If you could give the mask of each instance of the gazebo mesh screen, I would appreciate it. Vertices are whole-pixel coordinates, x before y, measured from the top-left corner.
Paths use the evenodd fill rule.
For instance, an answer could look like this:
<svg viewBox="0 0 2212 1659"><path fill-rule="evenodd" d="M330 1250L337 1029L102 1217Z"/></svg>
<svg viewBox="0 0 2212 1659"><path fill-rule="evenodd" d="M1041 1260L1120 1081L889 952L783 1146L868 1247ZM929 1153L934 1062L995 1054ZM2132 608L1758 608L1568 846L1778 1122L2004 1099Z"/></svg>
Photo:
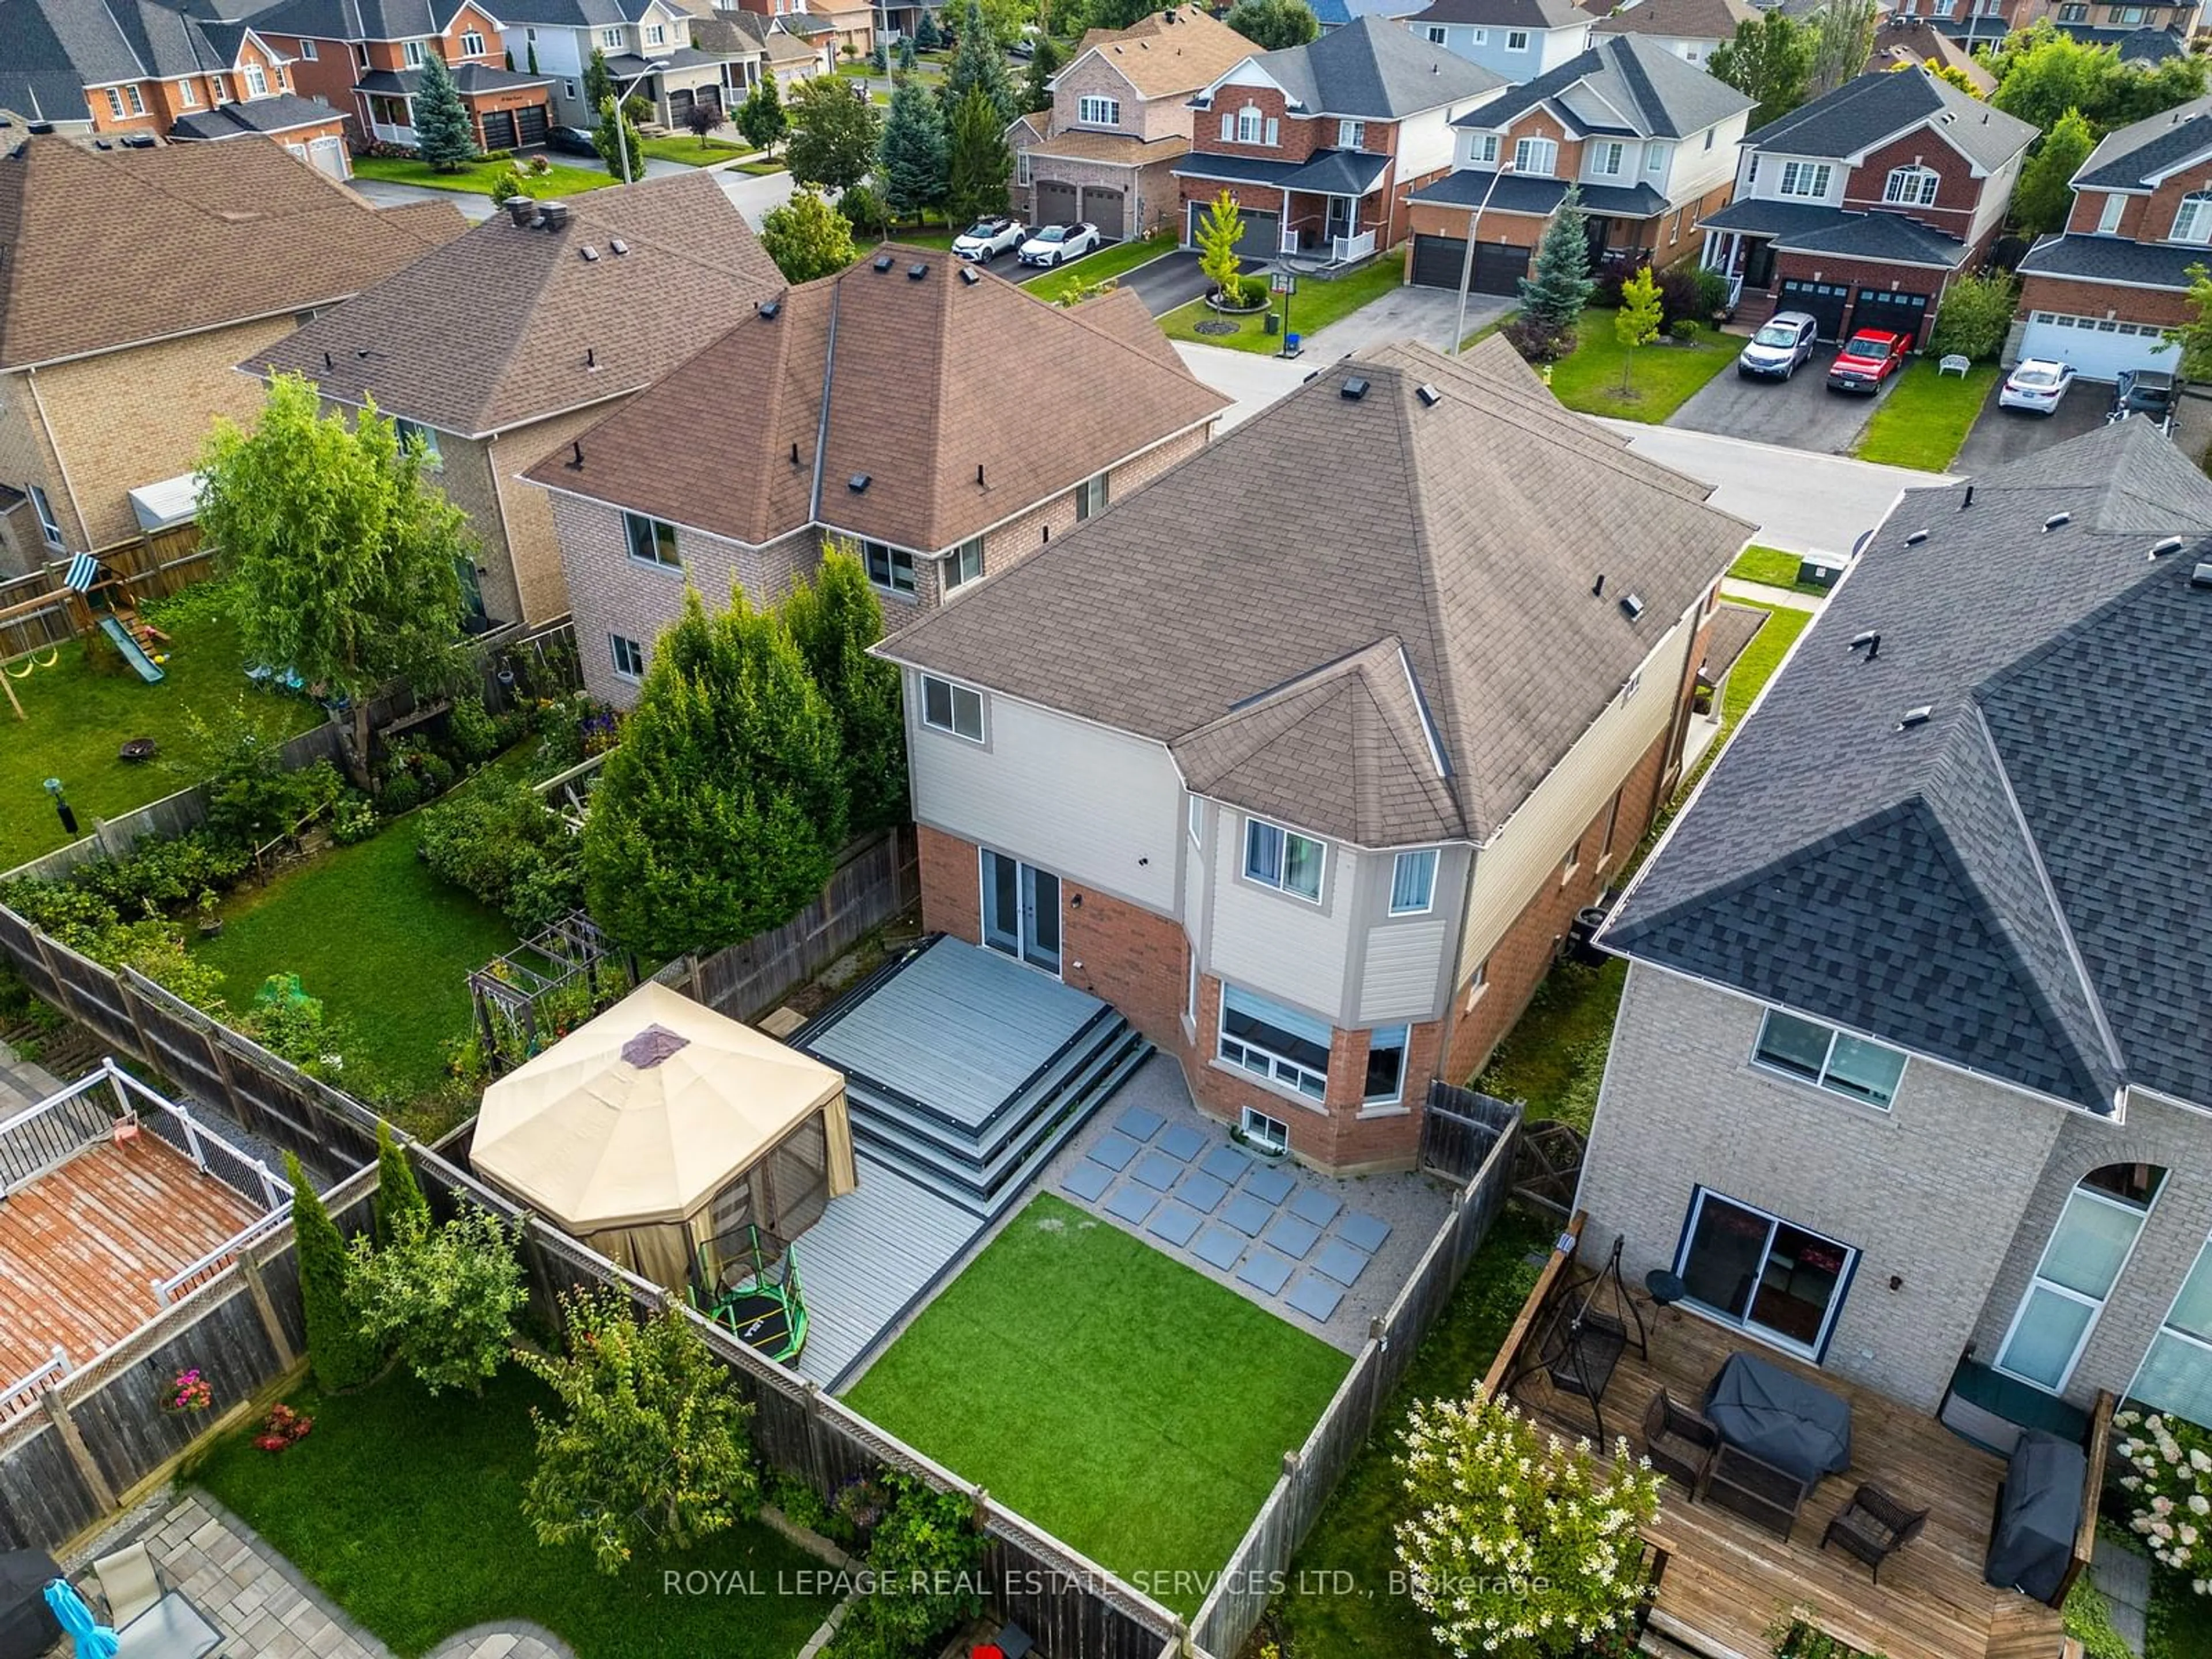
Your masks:
<svg viewBox="0 0 2212 1659"><path fill-rule="evenodd" d="M787 1135L763 1157L723 1187L711 1201L710 1223L713 1237L723 1256L733 1255L742 1243L741 1236L750 1224L780 1243L794 1238L822 1218L829 1198L827 1139L823 1119L818 1112Z"/></svg>

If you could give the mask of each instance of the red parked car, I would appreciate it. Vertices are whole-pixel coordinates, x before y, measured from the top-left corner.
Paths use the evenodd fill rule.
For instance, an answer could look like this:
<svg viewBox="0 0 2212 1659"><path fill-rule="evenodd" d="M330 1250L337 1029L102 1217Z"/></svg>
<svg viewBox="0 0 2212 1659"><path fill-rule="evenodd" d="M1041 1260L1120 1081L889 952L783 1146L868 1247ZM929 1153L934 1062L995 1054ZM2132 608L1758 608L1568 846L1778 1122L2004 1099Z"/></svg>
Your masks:
<svg viewBox="0 0 2212 1659"><path fill-rule="evenodd" d="M1858 331L1842 347L1827 373L1826 384L1829 389L1857 392L1877 391L1882 381L1905 367L1911 341L1903 334L1886 331L1866 330Z"/></svg>

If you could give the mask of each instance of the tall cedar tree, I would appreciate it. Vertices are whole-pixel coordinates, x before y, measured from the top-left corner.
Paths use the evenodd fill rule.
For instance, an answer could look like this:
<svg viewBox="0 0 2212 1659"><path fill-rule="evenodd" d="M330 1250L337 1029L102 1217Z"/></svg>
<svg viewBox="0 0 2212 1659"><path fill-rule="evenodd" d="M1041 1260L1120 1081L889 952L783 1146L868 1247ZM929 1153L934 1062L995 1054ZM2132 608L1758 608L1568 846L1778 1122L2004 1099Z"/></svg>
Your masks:
<svg viewBox="0 0 2212 1659"><path fill-rule="evenodd" d="M837 273L853 263L857 255L851 222L818 192L803 188L795 190L787 202L765 214L759 235L762 245L787 281L795 285Z"/></svg>
<svg viewBox="0 0 2212 1659"><path fill-rule="evenodd" d="M455 173L478 155L472 125L453 75L440 55L433 52L426 55L413 103L413 120L420 158L438 173Z"/></svg>
<svg viewBox="0 0 2212 1659"><path fill-rule="evenodd" d="M787 628L775 614L755 611L739 592L730 611L710 617L693 591L680 619L659 639L635 707L602 772L583 836L587 899L592 915L629 948L665 957L711 951L782 925L822 890L845 838L848 805L836 717L817 690Z"/></svg>
<svg viewBox="0 0 2212 1659"><path fill-rule="evenodd" d="M734 121L742 137L755 148L772 155L776 145L785 136L788 123L775 77L766 75L739 105Z"/></svg>
<svg viewBox="0 0 2212 1659"><path fill-rule="evenodd" d="M1224 20L1228 27L1265 51L1282 50L1308 44L1318 37L1321 25L1306 0L1238 0Z"/></svg>
<svg viewBox="0 0 2212 1659"><path fill-rule="evenodd" d="M1777 9L1753 21L1738 22L1734 38L1714 50L1707 65L1710 73L1757 101L1748 122L1753 130L1793 111L1805 101L1811 84L1815 43L1813 29Z"/></svg>
<svg viewBox="0 0 2212 1659"><path fill-rule="evenodd" d="M1001 130L1021 112L1002 50L994 40L984 20L978 0L968 0L958 30L956 51L941 86L942 111L953 112L972 90L983 90L997 115Z"/></svg>
<svg viewBox="0 0 2212 1659"><path fill-rule="evenodd" d="M1544 232L1534 258L1532 276L1518 283L1522 316L1539 320L1554 334L1574 328L1595 285L1589 273L1589 239L1578 186L1570 185Z"/></svg>
<svg viewBox="0 0 2212 1659"><path fill-rule="evenodd" d="M1641 266L1622 286L1620 305L1615 317L1616 339L1623 348L1622 392L1630 391L1632 368L1638 350L1657 340L1663 316L1662 299L1650 266Z"/></svg>
<svg viewBox="0 0 2212 1659"><path fill-rule="evenodd" d="M587 107L597 112L606 101L616 95L616 87L603 50L595 46L586 64L583 78L583 91Z"/></svg>
<svg viewBox="0 0 2212 1659"><path fill-rule="evenodd" d="M900 673L894 665L867 653L884 632L883 611L854 549L848 544L829 550L813 583L798 582L782 606L785 619L811 677L838 723L852 831L857 833L902 823L908 814Z"/></svg>
<svg viewBox="0 0 2212 1659"><path fill-rule="evenodd" d="M2022 234L2030 237L2063 228L2071 210L2074 197L2070 181L2097 143L2096 134L2080 111L2069 107L2043 137L2036 150L2022 167L2011 203L2011 212Z"/></svg>
<svg viewBox="0 0 2212 1659"><path fill-rule="evenodd" d="M790 119L785 156L794 182L840 194L866 179L875 165L881 123L874 106L852 95L844 79L823 75L806 81L793 90L787 106Z"/></svg>
<svg viewBox="0 0 2212 1659"><path fill-rule="evenodd" d="M427 1230L433 1219L429 1206L421 1189L406 1151L393 1138L389 1124L379 1120L378 1183L373 1207L376 1237L379 1243L389 1245L395 1238L409 1235L411 1230Z"/></svg>
<svg viewBox="0 0 2212 1659"><path fill-rule="evenodd" d="M1012 158L994 106L980 89L971 89L954 111L948 141L946 199L948 217L957 228L984 216L1006 214L1009 208Z"/></svg>
<svg viewBox="0 0 2212 1659"><path fill-rule="evenodd" d="M1060 49L1048 34L1035 37L1033 52L1018 90L1018 101L1025 113L1049 109L1054 100L1049 83L1061 64Z"/></svg>
<svg viewBox="0 0 2212 1659"><path fill-rule="evenodd" d="M917 82L910 80L894 89L881 136L876 171L892 219L920 221L945 200L947 148L945 124L935 102Z"/></svg>
<svg viewBox="0 0 2212 1659"><path fill-rule="evenodd" d="M323 696L352 702L356 780L366 786L371 694L392 678L405 679L419 691L447 691L466 681L472 670L460 642L459 561L475 562L476 543L465 516L422 479L423 448L398 441L394 424L368 404L355 421L320 411L316 386L301 375L278 374L271 383L258 423L251 434L219 416L199 460L198 524L237 577L235 615L246 660L285 666Z"/></svg>
<svg viewBox="0 0 2212 1659"><path fill-rule="evenodd" d="M609 170L615 177L634 182L644 177L642 141L627 111L619 106L616 100L611 97L599 106L600 120L592 135L592 144ZM626 164L623 156L626 149L628 159Z"/></svg>
<svg viewBox="0 0 2212 1659"><path fill-rule="evenodd" d="M326 1392L339 1392L362 1386L381 1370L384 1358L378 1345L362 1334L349 1285L349 1261L346 1248L321 1199L295 1155L287 1151L284 1160L293 1190L293 1220L309 1359L318 1385Z"/></svg>

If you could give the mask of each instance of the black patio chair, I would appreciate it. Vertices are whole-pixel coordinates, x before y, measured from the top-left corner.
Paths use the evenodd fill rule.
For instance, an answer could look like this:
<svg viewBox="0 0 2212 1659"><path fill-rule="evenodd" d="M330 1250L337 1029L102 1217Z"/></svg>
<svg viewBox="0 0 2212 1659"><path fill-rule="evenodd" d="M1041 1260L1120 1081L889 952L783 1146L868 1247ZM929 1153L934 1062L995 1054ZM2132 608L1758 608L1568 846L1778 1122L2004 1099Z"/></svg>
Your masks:
<svg viewBox="0 0 2212 1659"><path fill-rule="evenodd" d="M1686 1498L1694 1498L1721 1443L1717 1430L1699 1414L1675 1402L1663 1388L1655 1394L1645 1413L1643 1424L1645 1454L1652 1467L1681 1484Z"/></svg>
<svg viewBox="0 0 2212 1659"><path fill-rule="evenodd" d="M1928 1509L1911 1510L1901 1501L1875 1485L1860 1485L1846 1507L1830 1522L1822 1538L1822 1550L1834 1543L1869 1567L1877 1585L1881 1565L1887 1558L1909 1545L1923 1531L1929 1512Z"/></svg>

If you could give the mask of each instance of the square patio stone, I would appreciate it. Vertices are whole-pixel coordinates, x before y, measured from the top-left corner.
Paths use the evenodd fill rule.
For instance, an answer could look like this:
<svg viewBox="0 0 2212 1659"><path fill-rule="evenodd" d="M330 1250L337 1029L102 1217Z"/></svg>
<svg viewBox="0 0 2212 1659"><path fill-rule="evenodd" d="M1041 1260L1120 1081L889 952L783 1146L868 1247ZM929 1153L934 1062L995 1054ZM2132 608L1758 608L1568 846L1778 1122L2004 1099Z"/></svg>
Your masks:
<svg viewBox="0 0 2212 1659"><path fill-rule="evenodd" d="M1106 1214L1133 1225L1142 1223L1152 1211L1158 1200L1154 1194L1140 1187L1124 1184L1103 1206Z"/></svg>
<svg viewBox="0 0 2212 1659"><path fill-rule="evenodd" d="M1224 1272L1234 1264L1244 1249L1245 1238L1218 1223L1209 1223L1202 1230L1191 1247L1193 1255L1199 1260Z"/></svg>
<svg viewBox="0 0 2212 1659"><path fill-rule="evenodd" d="M1238 1279L1272 1297L1281 1291L1291 1272L1291 1264L1272 1251L1255 1249L1237 1274Z"/></svg>
<svg viewBox="0 0 2212 1659"><path fill-rule="evenodd" d="M1249 1194L1240 1193L1232 1198L1219 1212L1219 1219L1246 1236L1256 1236L1271 1218L1272 1212L1269 1206Z"/></svg>
<svg viewBox="0 0 2212 1659"><path fill-rule="evenodd" d="M1317 1188L1308 1188L1299 1192L1288 1206L1290 1214L1318 1228L1326 1228L1342 1207L1334 1197Z"/></svg>
<svg viewBox="0 0 2212 1659"><path fill-rule="evenodd" d="M1226 1183L1202 1171L1186 1174L1176 1195L1189 1206L1201 1213L1212 1213L1230 1190Z"/></svg>
<svg viewBox="0 0 2212 1659"><path fill-rule="evenodd" d="M1183 1173L1185 1166L1160 1150L1153 1149L1146 1152L1136 1162L1129 1172L1133 1179L1158 1192L1167 1191Z"/></svg>
<svg viewBox="0 0 2212 1659"><path fill-rule="evenodd" d="M1325 1323L1334 1313L1343 1297L1340 1288L1310 1270L1302 1275L1285 1300L1286 1305L1318 1323Z"/></svg>
<svg viewBox="0 0 2212 1659"><path fill-rule="evenodd" d="M1113 1183L1115 1178L1112 1171L1086 1158L1066 1175L1060 1183L1063 1190L1086 1202L1096 1202Z"/></svg>
<svg viewBox="0 0 2212 1659"><path fill-rule="evenodd" d="M1389 1224L1364 1212L1353 1212L1346 1216L1338 1230L1339 1237L1355 1249L1371 1255L1377 1250L1391 1231Z"/></svg>
<svg viewBox="0 0 2212 1659"><path fill-rule="evenodd" d="M1303 1260L1320 1237L1320 1229L1309 1221L1301 1219L1291 1213L1279 1213L1262 1236L1262 1241L1293 1260Z"/></svg>
<svg viewBox="0 0 2212 1659"><path fill-rule="evenodd" d="M1115 1128L1133 1140L1140 1142L1148 1141L1164 1126L1164 1119L1146 1108L1133 1105L1123 1111L1115 1121Z"/></svg>
<svg viewBox="0 0 2212 1659"><path fill-rule="evenodd" d="M1088 1152L1087 1157L1115 1171L1124 1169L1137 1154L1139 1147L1137 1143L1117 1133L1110 1131L1102 1136Z"/></svg>
<svg viewBox="0 0 2212 1659"><path fill-rule="evenodd" d="M1369 1262L1369 1257L1347 1245L1340 1238L1333 1238L1324 1244L1311 1264L1316 1271L1347 1287L1352 1285Z"/></svg>
<svg viewBox="0 0 2212 1659"><path fill-rule="evenodd" d="M1288 1171L1279 1167L1261 1167L1255 1170L1244 1183L1244 1189L1270 1206L1279 1203L1296 1188L1297 1182Z"/></svg>
<svg viewBox="0 0 2212 1659"><path fill-rule="evenodd" d="M1207 1137L1188 1124L1179 1124L1168 1130L1158 1143L1161 1150L1180 1160L1187 1163L1198 1155L1206 1146Z"/></svg>
<svg viewBox="0 0 2212 1659"><path fill-rule="evenodd" d="M1148 1232L1178 1248L1188 1244L1202 1223L1197 1213L1180 1204L1171 1200L1160 1204L1147 1229Z"/></svg>
<svg viewBox="0 0 2212 1659"><path fill-rule="evenodd" d="M1252 1167L1250 1159L1231 1145L1223 1144L1216 1147L1199 1165L1203 1171L1232 1186Z"/></svg>

